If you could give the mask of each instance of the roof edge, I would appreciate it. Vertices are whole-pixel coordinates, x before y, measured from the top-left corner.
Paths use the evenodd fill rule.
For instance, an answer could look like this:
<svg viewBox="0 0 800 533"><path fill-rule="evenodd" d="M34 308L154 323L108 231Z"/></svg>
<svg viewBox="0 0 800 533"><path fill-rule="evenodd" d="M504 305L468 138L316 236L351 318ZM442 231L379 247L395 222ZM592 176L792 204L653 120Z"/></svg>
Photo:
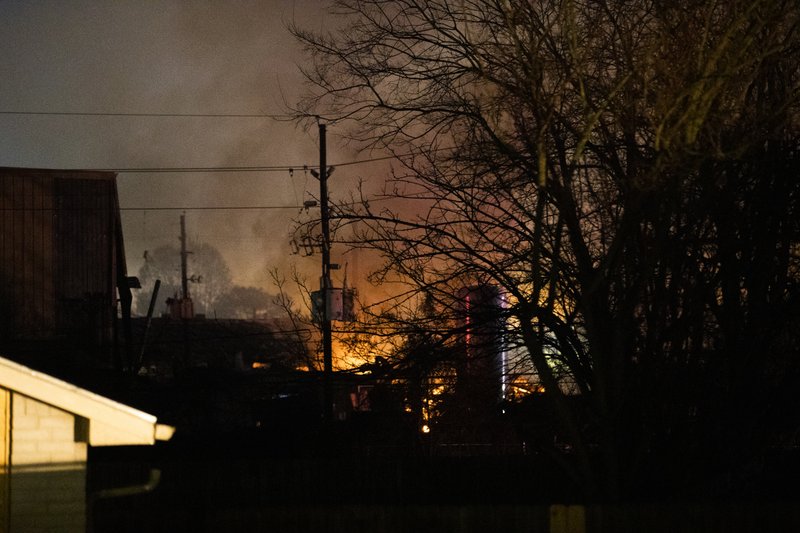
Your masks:
<svg viewBox="0 0 800 533"><path fill-rule="evenodd" d="M35 399L52 406L88 419L91 427L101 426L114 433L118 433L119 438L104 438L96 444L112 443L117 444L152 444L157 440L168 440L175 429L158 423L155 416L97 394L4 358L0 357L0 387Z"/></svg>
<svg viewBox="0 0 800 533"><path fill-rule="evenodd" d="M26 177L43 176L47 176L70 179L87 179L112 180L117 177L117 173L110 170L74 169L31 168L25 167L8 167L0 166L0 175L9 175Z"/></svg>

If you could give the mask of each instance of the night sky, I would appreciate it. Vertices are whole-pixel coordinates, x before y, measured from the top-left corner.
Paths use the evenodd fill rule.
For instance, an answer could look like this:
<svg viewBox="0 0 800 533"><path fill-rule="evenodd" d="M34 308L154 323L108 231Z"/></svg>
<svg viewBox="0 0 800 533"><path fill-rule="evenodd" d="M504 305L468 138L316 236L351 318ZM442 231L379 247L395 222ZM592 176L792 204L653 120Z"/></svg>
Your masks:
<svg viewBox="0 0 800 533"><path fill-rule="evenodd" d="M302 168L318 164L317 130L282 120L303 91L302 52L285 27L292 21L317 31L329 23L316 0L223 1L203 2L163 1L147 2L47 1L35 2L0 1L0 161L0 166L43 168L108 169L223 167L294 167L295 171L154 173L120 172L118 182L128 267L133 276L140 270L144 253L166 243L178 246L180 208L185 207L270 207L256 210L230 209L186 210L189 238L218 247L231 268L235 283L273 289L267 271L275 267L286 273L293 262L316 287L319 258L290 255L289 230L292 220L317 214L303 214L298 206L319 195L318 182ZM353 165L338 170L329 183L332 200L348 195L359 179L379 182L386 166ZM328 162L333 165L373 157L346 147L331 124L328 139ZM112 114L195 114L276 115L272 117L200 117L116 116ZM332 260L349 263L349 281L357 281L365 272L356 257L338 258L336 248ZM99 115L83 116L57 113L90 113Z"/></svg>

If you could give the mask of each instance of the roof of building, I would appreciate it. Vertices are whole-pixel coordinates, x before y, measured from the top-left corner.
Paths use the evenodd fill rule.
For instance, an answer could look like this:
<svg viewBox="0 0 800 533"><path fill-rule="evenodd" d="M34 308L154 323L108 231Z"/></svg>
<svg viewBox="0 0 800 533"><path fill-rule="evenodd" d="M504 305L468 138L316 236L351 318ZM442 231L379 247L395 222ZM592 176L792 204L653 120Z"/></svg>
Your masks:
<svg viewBox="0 0 800 533"><path fill-rule="evenodd" d="M173 427L158 423L156 417L58 379L54 377L0 357L0 387L13 391L82 417L89 421L88 444L95 446L122 445L152 445L157 440L169 440L174 432Z"/></svg>

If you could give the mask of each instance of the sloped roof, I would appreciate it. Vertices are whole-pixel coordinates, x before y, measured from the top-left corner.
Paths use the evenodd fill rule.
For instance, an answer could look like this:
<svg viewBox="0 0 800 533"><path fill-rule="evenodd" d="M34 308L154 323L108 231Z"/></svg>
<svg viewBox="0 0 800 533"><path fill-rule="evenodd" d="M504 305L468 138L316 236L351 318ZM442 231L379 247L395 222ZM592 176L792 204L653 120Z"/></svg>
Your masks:
<svg viewBox="0 0 800 533"><path fill-rule="evenodd" d="M173 427L157 423L156 417L71 384L4 358L0 357L0 387L13 391L89 420L88 444L96 446L119 445L152 445L157 440L169 440L174 432Z"/></svg>

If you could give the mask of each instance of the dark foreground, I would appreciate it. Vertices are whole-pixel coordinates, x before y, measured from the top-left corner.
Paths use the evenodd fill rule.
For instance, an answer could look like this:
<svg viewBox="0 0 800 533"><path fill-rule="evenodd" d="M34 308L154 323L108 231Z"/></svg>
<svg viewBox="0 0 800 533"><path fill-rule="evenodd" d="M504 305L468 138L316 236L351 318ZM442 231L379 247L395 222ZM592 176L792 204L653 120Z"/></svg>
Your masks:
<svg viewBox="0 0 800 533"><path fill-rule="evenodd" d="M800 507L794 503L799 500L784 487L759 496L737 499L655 498L623 504L594 503L583 506L569 498L575 492L543 458L527 455L419 456L386 449L359 450L358 454L333 447L311 446L317 451L277 448L257 439L215 437L176 442L153 448L109 448L92 450L90 459L88 524L92 532L190 531L195 532L326 532L337 533L434 531L464 533L491 531L571 533L640 532L705 532L800 531Z"/></svg>

